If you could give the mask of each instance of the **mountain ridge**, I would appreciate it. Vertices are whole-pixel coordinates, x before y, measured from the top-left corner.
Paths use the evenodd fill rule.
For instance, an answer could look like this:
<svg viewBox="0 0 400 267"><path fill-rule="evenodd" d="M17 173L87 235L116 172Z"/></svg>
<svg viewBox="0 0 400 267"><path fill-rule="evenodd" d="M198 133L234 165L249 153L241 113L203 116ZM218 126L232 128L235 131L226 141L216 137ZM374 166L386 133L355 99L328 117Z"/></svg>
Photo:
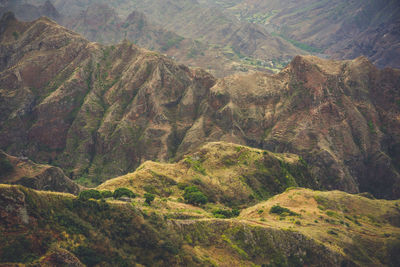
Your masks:
<svg viewBox="0 0 400 267"><path fill-rule="evenodd" d="M258 73L232 76L217 80L211 75L199 69L190 69L156 53L139 48L127 41L115 46L105 46L87 41L81 37L45 19L41 19L19 35L19 39L5 38L14 45L4 44L4 37L0 37L2 49L24 49L32 52L20 58L21 53L10 52L0 79L2 90L2 110L6 115L0 123L0 145L8 153L27 156L38 162L52 163L61 167L69 177L98 184L110 178L131 172L147 159L166 161L194 150L204 142L225 141L267 149L276 152L289 152L301 155L311 167L313 175L320 178L324 188L344 190L350 192L369 191L378 197L395 198L399 195L400 177L398 171L396 151L399 141L398 103L399 71L390 69L378 70L365 57L347 61L325 60L310 56L298 56L280 73L273 75ZM35 27L44 27L53 37L42 37ZM33 37L37 40L27 46L20 41ZM13 29L9 29L1 36L12 36ZM46 64L41 64L44 59L52 59Z"/></svg>
<svg viewBox="0 0 400 267"><path fill-rule="evenodd" d="M6 13L0 23L0 265L57 266L369 266L396 266L400 259L400 81L400 70L390 68L378 69L365 57L342 61L322 59L314 56L297 56L278 74L255 72L243 75L236 74L219 79L202 69L179 64L167 56L141 48L127 40L108 46L93 42L45 17L29 22L18 21L12 13ZM139 12L129 18L136 24L145 19ZM98 16L91 26L101 25L104 17Z"/></svg>
<svg viewBox="0 0 400 267"><path fill-rule="evenodd" d="M289 190L267 201L242 211L238 218L226 219L212 218L208 212L169 199L156 201L150 206L146 206L142 199L134 199L133 204L109 199L101 201L90 200L83 201L70 194L37 191L20 186L0 185L0 215L2 219L0 223L1 240L0 251L2 259L9 264L21 263L48 266L65 263L75 266L143 264L178 266L186 265L197 266L226 266L244 264L248 265L253 264L305 264L313 266L370 266L383 265L392 266L398 261L399 235L399 228L393 225L399 222L399 210L397 201L374 200L341 192L322 192L298 188ZM183 208L202 217L174 218L170 214ZM299 215L269 213L277 202L290 211L295 210ZM18 225L18 233L13 232L12 225Z"/></svg>

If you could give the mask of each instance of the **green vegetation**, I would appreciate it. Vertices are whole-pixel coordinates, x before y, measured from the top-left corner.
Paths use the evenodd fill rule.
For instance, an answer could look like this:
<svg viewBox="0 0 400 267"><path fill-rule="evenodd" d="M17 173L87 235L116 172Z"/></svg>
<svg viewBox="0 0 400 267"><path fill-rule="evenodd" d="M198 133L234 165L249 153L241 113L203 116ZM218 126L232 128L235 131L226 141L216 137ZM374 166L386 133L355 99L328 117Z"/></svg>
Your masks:
<svg viewBox="0 0 400 267"><path fill-rule="evenodd" d="M19 38L19 33L14 31L12 34L15 40L18 40Z"/></svg>
<svg viewBox="0 0 400 267"><path fill-rule="evenodd" d="M88 187L95 187L96 185L93 181L93 180L89 178L87 173L82 174L79 178L78 178L74 180L77 183L83 186Z"/></svg>
<svg viewBox="0 0 400 267"><path fill-rule="evenodd" d="M146 193L144 194L145 200L145 202L149 205L151 205L151 202L154 201L155 197L155 195L150 193Z"/></svg>
<svg viewBox="0 0 400 267"><path fill-rule="evenodd" d="M83 246L82 245L77 247L74 251L74 253L82 262L83 263L88 266L94 266L104 261L105 259L103 253L97 251L89 247Z"/></svg>
<svg viewBox="0 0 400 267"><path fill-rule="evenodd" d="M328 234L338 236L338 233L334 230L331 229L327 231Z"/></svg>
<svg viewBox="0 0 400 267"><path fill-rule="evenodd" d="M205 204L209 201L208 200L207 196L203 193L195 186L189 186L184 189L184 194L183 196L186 202L187 203L195 205L200 205Z"/></svg>
<svg viewBox="0 0 400 267"><path fill-rule="evenodd" d="M257 13L250 16L245 16L244 19L248 21L253 23L264 24L274 15L279 12L277 11L279 10L272 10L266 13Z"/></svg>
<svg viewBox="0 0 400 267"><path fill-rule="evenodd" d="M113 195L114 199L118 199L124 196L131 198L135 198L136 197L135 193L133 193L130 189L124 188L118 188L114 191Z"/></svg>
<svg viewBox="0 0 400 267"><path fill-rule="evenodd" d="M242 257L240 258L246 259L248 258L248 254L242 249L237 245L230 240L226 235L221 235L222 239L237 253Z"/></svg>
<svg viewBox="0 0 400 267"><path fill-rule="evenodd" d="M370 133L375 134L376 132L375 126L373 122L370 120L369 122L368 120L368 125L370 132Z"/></svg>
<svg viewBox="0 0 400 267"><path fill-rule="evenodd" d="M242 210L240 219L216 220L209 215L219 218L233 218L239 215L239 210L225 208L218 204L209 204L202 209L196 206L191 209L198 216L194 217L185 215L190 209L186 204L176 203L181 213L171 214L175 201L168 200L152 203L154 195L146 193L145 198L150 200L144 206L139 202L134 204L111 201L82 200L70 195L30 190L20 186L1 186L0 196L18 196L22 192L25 196L25 205L30 219L36 223L14 225L20 215L4 208L0 211L12 217L11 219L0 220L0 257L10 262L30 264L37 266L57 266L52 262L46 265L42 262L53 258L52 252L62 249L74 254L85 266L133 266L137 265L152 266L206 266L210 261L219 264L227 257L231 258L233 266L248 266L267 262L275 266L295 266L308 265L313 266L322 259L330 265L334 265L332 260L341 263L342 259L337 257L337 248L347 248L344 258L356 263L363 257L352 253L360 250L371 255L371 259L361 259L367 263L388 263L380 261L379 254L395 251L399 247L397 243L392 243L399 235L398 228L388 225L380 232L371 224L366 223L363 227L351 227L350 239L337 238L349 230L344 221L335 221L322 216L317 220L318 214L308 212L307 208L316 206L316 202L306 203L308 199L312 199L313 191L305 189L293 189L278 197L283 201L290 200L295 206L304 205L304 213L301 218L292 217L281 220L282 216L297 214L277 204L271 208L271 213L280 214L280 218L264 213L265 203ZM353 205L366 204L385 204L381 208L389 210L395 207L394 202L367 199L343 193L318 192L325 198L330 200L338 198ZM378 209L368 209L368 216L351 214L351 219L366 219L376 221L377 213L392 216L397 212ZM281 248L294 247L304 249L307 254L297 257L296 251ZM186 186L184 190L188 193L201 192L196 186ZM13 199L1 200L3 207L8 205ZM275 221L276 226L256 222ZM377 246L381 247L380 252L369 251ZM98 193L86 189L88 196ZM324 242L332 243L332 247L326 246ZM371 237L364 230L375 234ZM276 203L277 198L267 200ZM258 218L261 212L264 218ZM336 226L327 226L327 222ZM394 257L390 262L397 262ZM218 245L218 250L213 249ZM388 222L383 219L382 223Z"/></svg>
<svg viewBox="0 0 400 267"><path fill-rule="evenodd" d="M200 53L200 55L204 55L204 53L200 50L193 47L191 48L190 49L186 56L188 58L196 58Z"/></svg>
<svg viewBox="0 0 400 267"><path fill-rule="evenodd" d="M112 192L108 190L104 190L100 192L102 197L105 198L109 198L113 197L113 192Z"/></svg>
<svg viewBox="0 0 400 267"><path fill-rule="evenodd" d="M5 155L0 155L0 177L6 175L10 173L14 170L14 168L10 161L9 161Z"/></svg>
<svg viewBox="0 0 400 267"><path fill-rule="evenodd" d="M85 190L79 193L79 197L78 198L85 201L91 199L89 198L96 199L100 199L102 198L102 194L97 190L93 189L88 189L90 190Z"/></svg>
<svg viewBox="0 0 400 267"><path fill-rule="evenodd" d="M239 216L240 212L237 208L233 208L235 209L217 209L212 211L214 217L219 218L223 218L223 219L227 218L231 218Z"/></svg>
<svg viewBox="0 0 400 267"><path fill-rule="evenodd" d="M206 175L206 171L204 167L202 165L201 161L197 159L195 159L190 156L186 158L185 159L184 161L190 165L195 171L200 173L204 175Z"/></svg>
<svg viewBox="0 0 400 267"><path fill-rule="evenodd" d="M166 51L175 46L177 48L179 47L179 43L184 40L184 38L180 36L171 36L161 48L161 51Z"/></svg>
<svg viewBox="0 0 400 267"><path fill-rule="evenodd" d="M288 209L289 208L282 207L279 205L273 205L275 206L271 207L270 212L272 214L276 214L284 216L297 216L300 215L296 213Z"/></svg>
<svg viewBox="0 0 400 267"><path fill-rule="evenodd" d="M302 43L298 41L291 39L286 36L285 35L274 32L272 33L270 33L274 36L278 36L289 42L295 46L307 52L312 53L322 53L323 51L323 49L313 47L304 43Z"/></svg>
<svg viewBox="0 0 400 267"><path fill-rule="evenodd" d="M314 197L315 201L319 204L318 207L320 210L333 209L336 207L334 206L333 206L327 198L320 195L315 195Z"/></svg>

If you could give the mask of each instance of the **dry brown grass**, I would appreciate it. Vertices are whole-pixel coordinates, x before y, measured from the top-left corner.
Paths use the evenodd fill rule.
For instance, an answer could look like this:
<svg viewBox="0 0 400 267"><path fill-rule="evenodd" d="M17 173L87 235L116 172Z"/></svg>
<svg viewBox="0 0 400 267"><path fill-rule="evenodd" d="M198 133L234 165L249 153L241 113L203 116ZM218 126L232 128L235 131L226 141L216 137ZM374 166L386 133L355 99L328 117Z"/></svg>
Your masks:
<svg viewBox="0 0 400 267"><path fill-rule="evenodd" d="M114 190L120 187L126 187L132 189L135 193L143 194L147 191L149 187L154 189L157 194L164 197L171 196L178 198L182 196L182 190L178 189L177 183L204 185L205 189L221 197L226 197L243 201L248 200L253 191L243 180L243 175L254 173L258 167L256 162L267 156L282 161L293 164L297 163L300 158L296 155L287 153L283 154L274 153L235 144L222 142L212 142L201 146L196 152L186 156L181 161L172 164L147 161L140 166L135 172L109 180L97 187L100 190ZM191 166L190 161L194 161L200 164L198 168Z"/></svg>
<svg viewBox="0 0 400 267"><path fill-rule="evenodd" d="M350 247L354 244L353 238L356 236L370 244L374 244L383 243L390 238L396 237L400 237L400 228L393 226L388 218L392 215L398 217L399 209L398 210L399 201L375 200L356 195L352 195L341 191L331 191L325 192L315 191L300 188L290 190L242 211L238 219L254 223L268 227L297 231L313 239L323 243L329 247L344 254L343 248ZM279 205L299 214L299 216L281 216L269 213L270 210L273 205Z"/></svg>

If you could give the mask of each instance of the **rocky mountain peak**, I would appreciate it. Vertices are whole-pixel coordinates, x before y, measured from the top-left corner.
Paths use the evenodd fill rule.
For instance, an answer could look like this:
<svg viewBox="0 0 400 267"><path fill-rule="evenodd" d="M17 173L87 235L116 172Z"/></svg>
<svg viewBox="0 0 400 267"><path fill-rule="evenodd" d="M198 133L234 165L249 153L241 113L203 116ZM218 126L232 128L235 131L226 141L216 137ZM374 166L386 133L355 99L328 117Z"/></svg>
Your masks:
<svg viewBox="0 0 400 267"><path fill-rule="evenodd" d="M143 22L147 22L147 19L144 13L137 11L132 11L134 12L130 13L126 20L126 22L132 23L136 23L140 21L143 23Z"/></svg>
<svg viewBox="0 0 400 267"><path fill-rule="evenodd" d="M54 19L57 19L61 17L60 13L58 11L51 2L52 1L47 0L41 7L43 14L50 17Z"/></svg>

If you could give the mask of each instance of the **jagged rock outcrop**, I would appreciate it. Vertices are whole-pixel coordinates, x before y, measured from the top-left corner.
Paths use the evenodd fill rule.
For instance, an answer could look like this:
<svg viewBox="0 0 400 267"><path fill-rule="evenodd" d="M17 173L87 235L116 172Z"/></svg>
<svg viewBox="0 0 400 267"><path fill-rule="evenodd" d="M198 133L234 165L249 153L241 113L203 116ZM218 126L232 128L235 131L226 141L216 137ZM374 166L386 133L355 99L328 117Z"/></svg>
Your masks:
<svg viewBox="0 0 400 267"><path fill-rule="evenodd" d="M44 18L31 23L20 23L9 14L3 18L0 40L1 59L0 90L0 110L4 115L0 120L0 147L11 154L23 154L39 162L51 163L61 167L70 176L98 182L133 171L140 163L150 159L167 160L193 150L206 141L225 141L263 148L277 152L288 152L301 155L311 167L313 175L319 179L323 188L344 190L348 192L369 191L378 197L395 198L400 194L400 181L398 160L399 128L399 71L392 69L377 70L365 57L350 61L331 61L309 56L298 56L281 73L274 75L258 73L241 76L237 75L219 80L201 70L192 70L158 54L141 49L127 42L107 47L92 43Z"/></svg>
<svg viewBox="0 0 400 267"><path fill-rule="evenodd" d="M181 36L172 31L168 30L151 20L143 13L136 10L130 2L122 3L127 7L122 7L120 2L111 4L106 1L96 1L96 3L90 3L77 1L69 2L67 6L62 2L54 2L61 11L61 15L49 1L40 6L35 0L25 2L0 3L0 16L7 11L13 11L18 19L26 21L31 21L43 16L49 17L71 30L83 35L90 41L108 45L114 44L128 40L142 47L165 54L182 64L199 67L207 70L217 77L221 77L235 73L243 73L256 70L273 72L281 67L282 62L278 64L280 67L275 66L272 61L268 64L249 57L244 60L241 55L230 48L211 44L205 40L201 41ZM248 36L258 36L251 29ZM235 37L237 42L243 42L242 37ZM250 47L254 48L255 42Z"/></svg>
<svg viewBox="0 0 400 267"><path fill-rule="evenodd" d="M34 3L27 1L14 0L8 1L9 0L0 1L0 17L7 12L11 12L15 13L18 18L25 21L31 21L43 16L49 17L49 18L57 20L61 20L62 16L53 5L49 0L45 1L42 5L35 5Z"/></svg>
<svg viewBox="0 0 400 267"><path fill-rule="evenodd" d="M104 47L87 41L46 18L42 18L32 23L20 23L10 15L3 17L5 27L0 36L2 60L0 80L0 109L3 115L0 124L0 146L12 154L23 154L39 162L53 163L63 168L71 178L87 174L98 181L132 170L144 159L167 159L174 155L181 138L197 118L199 107L215 80L211 75L201 70L191 70L158 54L141 49L134 45L126 42L116 46ZM18 33L18 38L13 38L14 32Z"/></svg>
<svg viewBox="0 0 400 267"><path fill-rule="evenodd" d="M0 183L9 184L19 184L31 188L39 190L63 192L78 194L82 188L63 174L63 172L60 168L48 165L35 164L26 157L13 157L0 150Z"/></svg>
<svg viewBox="0 0 400 267"><path fill-rule="evenodd" d="M379 197L395 198L400 196L400 181L397 151L400 123L398 119L399 105L400 71L391 69L378 70L365 58L359 58L353 61L336 61L324 60L309 56L298 56L281 73L274 75L255 74L244 76L234 76L219 80L211 90L209 101L210 105L204 113L212 119L212 123L195 123L190 138L184 139L181 147L185 149L199 142L201 133L208 132L206 139L226 140L238 143L242 143L278 152L289 152L301 155L313 168L314 174L319 177L326 188L343 190L348 192L369 191Z"/></svg>
<svg viewBox="0 0 400 267"><path fill-rule="evenodd" d="M372 27L370 27L359 33L351 40L346 40L335 44L327 50L327 53L331 54L333 58L339 59L348 58L354 58L360 55L365 55L377 66L383 68L389 66L397 68L400 68L400 18L396 21L391 21Z"/></svg>

